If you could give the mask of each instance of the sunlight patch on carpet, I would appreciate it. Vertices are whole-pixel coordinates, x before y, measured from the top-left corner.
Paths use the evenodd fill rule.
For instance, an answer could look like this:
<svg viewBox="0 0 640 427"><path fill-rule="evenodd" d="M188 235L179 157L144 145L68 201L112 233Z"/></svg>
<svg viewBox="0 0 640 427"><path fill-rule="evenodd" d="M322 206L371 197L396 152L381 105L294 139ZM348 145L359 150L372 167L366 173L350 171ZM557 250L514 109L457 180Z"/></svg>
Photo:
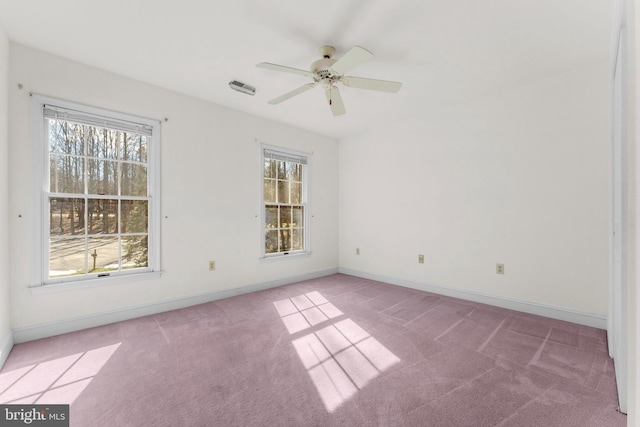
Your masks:
<svg viewBox="0 0 640 427"><path fill-rule="evenodd" d="M302 363L307 370L328 412L333 412L341 405L383 372L401 360L351 319L345 318L343 313L318 292L316 291L273 303L289 333L296 336L309 329L318 326L314 331L295 338L292 342Z"/></svg>
<svg viewBox="0 0 640 427"><path fill-rule="evenodd" d="M0 403L31 404L37 403L50 404L72 404L104 366L122 343L111 345L80 353L51 360L6 372L0 375Z"/></svg>

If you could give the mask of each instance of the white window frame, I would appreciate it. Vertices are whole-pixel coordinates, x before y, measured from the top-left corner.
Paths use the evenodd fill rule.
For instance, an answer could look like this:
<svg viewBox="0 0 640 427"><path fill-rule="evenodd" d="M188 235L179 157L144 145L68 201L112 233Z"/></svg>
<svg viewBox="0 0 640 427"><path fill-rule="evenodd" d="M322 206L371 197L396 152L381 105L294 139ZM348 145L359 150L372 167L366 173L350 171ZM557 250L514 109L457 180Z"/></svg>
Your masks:
<svg viewBox="0 0 640 427"><path fill-rule="evenodd" d="M260 258L264 260L277 259L281 259L303 255L308 255L311 253L310 226L310 182L311 154L277 146L261 144L260 149L260 234ZM290 251L286 252L270 253L265 253L266 235L266 205L275 203L266 203L264 200L264 174L265 152L276 152L284 156L289 156L293 159L298 158L303 158L307 161L303 168L302 185L302 205L304 209L303 219L304 223L303 228L303 250Z"/></svg>
<svg viewBox="0 0 640 427"><path fill-rule="evenodd" d="M33 277L31 287L32 291L73 288L128 282L135 280L158 278L161 273L161 233L160 172L160 121L141 117L36 94L31 94L31 120L30 127L33 151L34 191L34 206ZM119 122L126 122L142 125L151 129L151 135L147 149L147 185L149 209L148 222L148 266L129 270L111 271L107 274L99 273L49 278L49 204L48 200L50 192L49 155L49 144L44 109L45 105L78 112L93 117L99 117Z"/></svg>

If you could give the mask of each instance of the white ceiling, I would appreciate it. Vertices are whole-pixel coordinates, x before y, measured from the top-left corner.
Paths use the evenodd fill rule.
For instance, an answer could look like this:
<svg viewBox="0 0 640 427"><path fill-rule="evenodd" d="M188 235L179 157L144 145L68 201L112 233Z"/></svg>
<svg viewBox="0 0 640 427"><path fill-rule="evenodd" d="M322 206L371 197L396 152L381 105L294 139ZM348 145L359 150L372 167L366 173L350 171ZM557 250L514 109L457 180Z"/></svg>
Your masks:
<svg viewBox="0 0 640 427"><path fill-rule="evenodd" d="M180 0L0 0L0 20L10 40L86 64L252 114L338 138L364 131L371 126L418 114L423 115L446 104L456 104L565 71L609 59L612 30L614 2L609 0L329 0L312 2L303 0ZM332 117L321 88L316 88L276 106L268 105L267 101L308 82L305 77L255 68L255 64L264 61L305 69L320 56L318 49L326 44L335 46L337 59L356 44L373 52L375 57L347 74L404 82L398 95L340 87L347 115ZM230 90L228 83L235 79L256 87L258 92L252 97Z"/></svg>

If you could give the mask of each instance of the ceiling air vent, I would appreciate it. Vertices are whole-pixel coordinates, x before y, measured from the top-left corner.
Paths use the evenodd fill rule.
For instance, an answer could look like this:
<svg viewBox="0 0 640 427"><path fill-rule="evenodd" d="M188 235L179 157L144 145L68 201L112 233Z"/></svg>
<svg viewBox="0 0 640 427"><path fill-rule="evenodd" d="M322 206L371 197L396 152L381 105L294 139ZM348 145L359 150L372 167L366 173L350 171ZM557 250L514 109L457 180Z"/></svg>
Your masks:
<svg viewBox="0 0 640 427"><path fill-rule="evenodd" d="M253 87L244 83L234 80L228 83L231 89L250 95L255 95L255 91L257 90Z"/></svg>

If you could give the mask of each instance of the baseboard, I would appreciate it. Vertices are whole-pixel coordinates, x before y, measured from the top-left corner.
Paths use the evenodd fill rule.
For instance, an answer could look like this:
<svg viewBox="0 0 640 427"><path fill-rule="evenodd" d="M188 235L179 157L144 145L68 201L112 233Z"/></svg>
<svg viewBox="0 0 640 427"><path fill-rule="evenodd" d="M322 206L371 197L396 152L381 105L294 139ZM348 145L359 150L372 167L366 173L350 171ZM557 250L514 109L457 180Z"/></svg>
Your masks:
<svg viewBox="0 0 640 427"><path fill-rule="evenodd" d="M14 344L14 340L13 333L9 331L9 334L3 339L5 340L0 341L0 369L2 368Z"/></svg>
<svg viewBox="0 0 640 427"><path fill-rule="evenodd" d="M579 312L561 308L458 289L445 287L402 279L383 276L345 268L334 268L325 270L237 287L139 306L51 323L16 329L5 340L0 348L0 368L8 355L14 343L20 343L131 319L178 309L275 287L326 276L337 273L341 273L410 288L490 305L602 329L607 329L607 319L603 316Z"/></svg>
<svg viewBox="0 0 640 427"><path fill-rule="evenodd" d="M183 308L222 299L271 288L330 275L338 273L338 267L325 270L263 282L255 283L239 287L226 289L208 293L194 295L177 299L158 302L151 304L132 307L120 310L76 318L14 330L13 335L13 342L20 343L104 325L126 320Z"/></svg>
<svg viewBox="0 0 640 427"><path fill-rule="evenodd" d="M445 287L402 279L388 277L345 268L339 268L340 273L410 288L471 301L541 316L606 330L607 328L607 318L601 315L585 313L536 303L500 297L466 290Z"/></svg>

